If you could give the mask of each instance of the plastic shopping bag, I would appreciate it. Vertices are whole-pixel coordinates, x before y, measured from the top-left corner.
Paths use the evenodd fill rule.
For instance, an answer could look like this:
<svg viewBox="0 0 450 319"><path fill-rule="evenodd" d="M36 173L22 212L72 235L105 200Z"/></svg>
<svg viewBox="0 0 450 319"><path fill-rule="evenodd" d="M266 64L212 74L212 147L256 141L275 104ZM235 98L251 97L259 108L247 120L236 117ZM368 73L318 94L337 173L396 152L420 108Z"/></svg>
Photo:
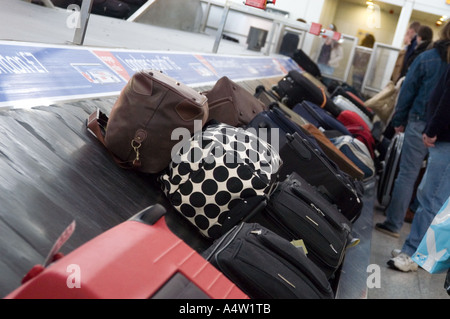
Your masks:
<svg viewBox="0 0 450 319"><path fill-rule="evenodd" d="M433 220L424 237L419 245L417 251L413 254L412 258L417 264L430 273L440 273L446 271L450 268L450 197L449 197Z"/></svg>

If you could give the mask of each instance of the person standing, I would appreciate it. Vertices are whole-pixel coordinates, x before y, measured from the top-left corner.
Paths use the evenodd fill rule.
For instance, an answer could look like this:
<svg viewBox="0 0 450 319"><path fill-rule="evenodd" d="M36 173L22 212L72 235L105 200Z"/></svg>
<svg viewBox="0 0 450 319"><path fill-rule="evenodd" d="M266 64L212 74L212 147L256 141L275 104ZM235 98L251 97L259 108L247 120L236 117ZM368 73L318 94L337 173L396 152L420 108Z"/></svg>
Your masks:
<svg viewBox="0 0 450 319"><path fill-rule="evenodd" d="M392 199L386 210L386 218L384 222L376 224L375 229L394 237L399 237L399 231L403 225L405 215L411 200L415 184L424 160L428 153L428 149L422 141L422 134L426 125L426 107L432 91L445 71L450 59L449 55L450 39L450 21L441 29L440 39L433 44L433 48L422 53L414 60L407 73L399 94L393 117L391 122L396 133L404 132L404 140L402 148L398 174L395 181L391 197Z"/></svg>
<svg viewBox="0 0 450 319"><path fill-rule="evenodd" d="M327 36L323 41L322 45L321 45L317 59L317 64L322 74L327 75L333 75L335 68L339 67L340 63L344 56L343 49L339 42ZM338 30L334 24L329 25L329 29L336 32Z"/></svg>
<svg viewBox="0 0 450 319"><path fill-rule="evenodd" d="M411 51L407 58L405 57L404 65L400 75L400 79L405 76L409 68L417 56L427 50L432 42L433 38L433 30L428 26L422 24L419 29L415 38L416 40L416 44L415 49Z"/></svg>
<svg viewBox="0 0 450 319"><path fill-rule="evenodd" d="M429 155L428 164L423 178L417 190L418 207L411 226L411 230L401 250L394 250L392 253L393 257L387 263L390 267L404 272L415 271L418 269L418 265L411 258L419 246L434 218L450 195L450 122L450 64L446 71L434 90L428 105L427 114L427 123L423 135L423 142L425 146L429 148ZM450 50L448 50L448 59L450 62Z"/></svg>
<svg viewBox="0 0 450 319"><path fill-rule="evenodd" d="M363 50L356 48L354 56L352 66L353 64L352 77L352 85L356 90L361 91L363 81L372 52L371 51ZM371 34L366 34L362 40L360 46L371 49L373 48L375 41L375 37Z"/></svg>
<svg viewBox="0 0 450 319"><path fill-rule="evenodd" d="M402 72L404 65L409 57L411 53L415 48L416 43L416 39L415 37L420 27L420 23L414 20L409 26L405 34L403 43L404 47L399 53L393 73L390 79L396 84L400 79L400 75Z"/></svg>

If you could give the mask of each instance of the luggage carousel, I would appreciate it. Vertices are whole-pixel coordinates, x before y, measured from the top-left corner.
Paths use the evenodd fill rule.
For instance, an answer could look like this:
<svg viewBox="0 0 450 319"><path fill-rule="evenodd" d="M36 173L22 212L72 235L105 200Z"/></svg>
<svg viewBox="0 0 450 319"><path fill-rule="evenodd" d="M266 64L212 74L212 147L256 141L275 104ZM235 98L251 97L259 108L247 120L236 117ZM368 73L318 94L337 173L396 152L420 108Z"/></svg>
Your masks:
<svg viewBox="0 0 450 319"><path fill-rule="evenodd" d="M285 58L263 56L259 53L249 52L234 44L222 42L217 55L197 53L210 51L214 42L213 37L132 24L103 17L92 16L84 47L76 47L64 44L74 31L64 28L54 29L55 23L65 23L67 16L65 10L53 11L21 1L8 0L8 9L0 13L1 21L8 26L0 38L12 40L0 43L1 57L23 62L14 66L2 64L2 88L0 106L0 235L0 297L4 297L18 287L23 277L34 265L43 263L55 242L68 225L75 221L76 225L74 233L62 247L60 253L67 254L97 236L128 219L146 207L159 203L167 209L166 218L168 226L175 234L197 251L203 251L209 244L168 203L155 177L119 168L96 138L86 130L86 121L89 115L97 109L109 114L120 90L136 67L165 68L166 72L198 90L208 90L221 75L226 75L253 93L259 84L269 88L291 69L297 67ZM354 225L354 234L361 240L358 245L349 249L333 286L337 299L367 299L367 268L370 259L375 182L370 180L365 186L364 204L362 214ZM39 21L41 28L38 33L23 27L22 16L27 16L30 21ZM195 53L176 53L176 48ZM154 38L143 41L149 34ZM232 52L240 56L224 55ZM165 50L147 52L138 50ZM59 45L41 44L51 42ZM133 47L131 51L123 47Z"/></svg>
<svg viewBox="0 0 450 319"><path fill-rule="evenodd" d="M5 110L0 113L1 154L0 187L0 198L2 205L0 212L0 246L2 250L0 265L0 294L4 297L19 286L22 278L34 265L42 263L58 237L72 221L76 222L75 232L61 249L62 253L66 254L103 232L121 223L148 206L160 203L167 209L167 223L171 230L197 251L203 251L208 243L170 206L160 188L155 176L130 171L119 168L99 142L86 129L86 119L97 108L108 114L116 98L98 98L38 107ZM369 262L374 191L374 183L367 183L363 211L354 226L354 232L361 240L359 245L348 250L335 287L336 298L366 298L366 282L367 274L366 269ZM260 84L268 85L271 79L240 82L250 90Z"/></svg>

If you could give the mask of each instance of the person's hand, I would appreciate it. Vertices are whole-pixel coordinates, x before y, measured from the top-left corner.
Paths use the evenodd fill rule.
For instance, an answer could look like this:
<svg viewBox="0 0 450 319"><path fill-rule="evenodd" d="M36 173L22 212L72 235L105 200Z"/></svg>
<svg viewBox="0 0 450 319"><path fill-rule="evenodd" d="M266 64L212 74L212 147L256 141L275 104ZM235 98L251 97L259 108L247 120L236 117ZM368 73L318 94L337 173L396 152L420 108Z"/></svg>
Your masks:
<svg viewBox="0 0 450 319"><path fill-rule="evenodd" d="M425 146L428 147L435 147L435 143L437 138L437 136L431 137L427 136L424 132L423 137L423 141Z"/></svg>
<svg viewBox="0 0 450 319"><path fill-rule="evenodd" d="M403 133L405 129L406 128L402 125L399 126L394 128L395 130L395 132L396 134Z"/></svg>

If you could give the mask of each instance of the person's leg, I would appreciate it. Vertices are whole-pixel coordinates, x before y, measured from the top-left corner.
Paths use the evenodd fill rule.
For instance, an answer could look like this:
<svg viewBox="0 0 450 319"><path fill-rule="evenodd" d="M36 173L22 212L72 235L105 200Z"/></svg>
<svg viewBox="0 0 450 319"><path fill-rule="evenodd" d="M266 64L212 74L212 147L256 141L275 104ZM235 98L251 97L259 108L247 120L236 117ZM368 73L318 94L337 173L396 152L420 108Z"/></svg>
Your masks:
<svg viewBox="0 0 450 319"><path fill-rule="evenodd" d="M398 233L403 225L405 216L413 194L414 186L425 158L429 150L424 145L422 139L422 133L426 123L419 121L412 121L408 123L405 132L405 136L403 144L398 173L391 196L391 201L386 211L386 219L383 223L391 232Z"/></svg>
<svg viewBox="0 0 450 319"><path fill-rule="evenodd" d="M450 152L450 143L436 143L436 147L430 149L430 155L427 168L424 177L417 190L417 197L419 205L414 217L410 233L403 246L402 251L412 257L429 227L429 226L439 210L448 198L450 194L450 162L449 158Z"/></svg>
<svg viewBox="0 0 450 319"><path fill-rule="evenodd" d="M391 267L405 272L418 270L418 265L410 258L416 251L434 218L450 195L450 162L448 159L450 152L450 143L437 143L435 148L430 148L430 155L428 165L422 180L417 191L417 197L419 204L411 226L411 231L402 248L400 254L396 251L392 258L386 263Z"/></svg>

